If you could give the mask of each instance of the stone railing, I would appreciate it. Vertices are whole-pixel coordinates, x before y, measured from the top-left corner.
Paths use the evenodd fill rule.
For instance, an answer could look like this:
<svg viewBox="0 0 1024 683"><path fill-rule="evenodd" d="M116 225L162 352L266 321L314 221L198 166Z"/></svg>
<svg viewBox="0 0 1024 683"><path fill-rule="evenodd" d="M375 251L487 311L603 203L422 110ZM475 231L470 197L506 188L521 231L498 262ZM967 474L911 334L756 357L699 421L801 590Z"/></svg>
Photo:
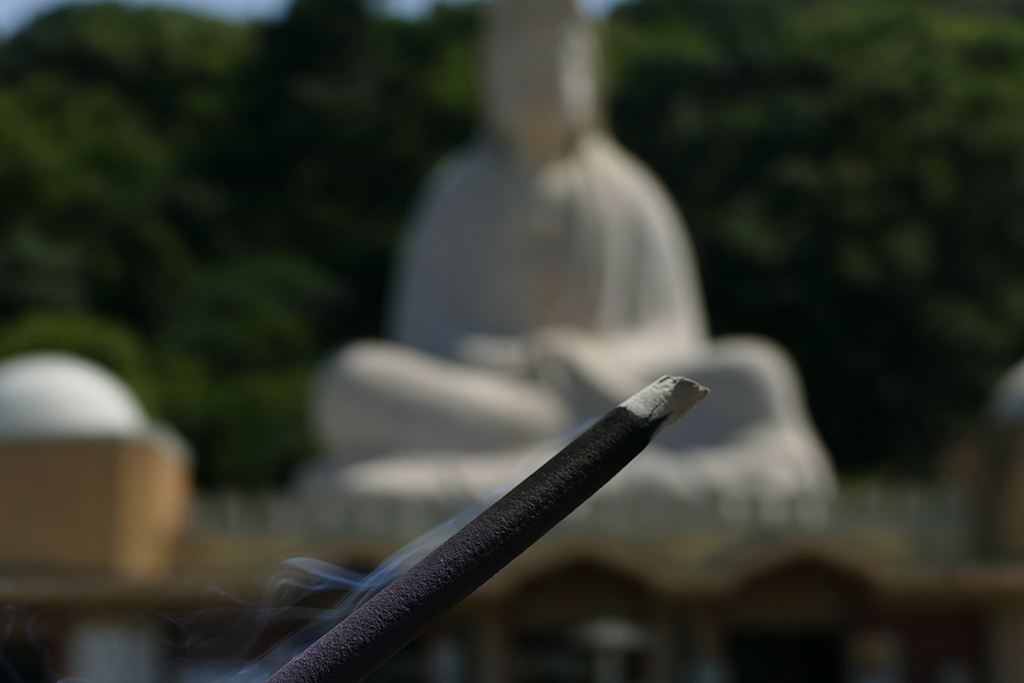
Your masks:
<svg viewBox="0 0 1024 683"><path fill-rule="evenodd" d="M701 498L674 500L646 496L598 497L584 505L553 532L560 535L632 537L661 536L699 531L824 532L919 532L966 533L970 517L960 498L950 488L901 484L861 483L843 486L835 497L767 501L730 498ZM374 538L397 540L414 538L453 517L469 518L482 508L482 503L463 511L434 501L364 498L356 500L310 500L283 493L249 494L222 492L201 495L194 506L189 533L199 535L328 538Z"/></svg>

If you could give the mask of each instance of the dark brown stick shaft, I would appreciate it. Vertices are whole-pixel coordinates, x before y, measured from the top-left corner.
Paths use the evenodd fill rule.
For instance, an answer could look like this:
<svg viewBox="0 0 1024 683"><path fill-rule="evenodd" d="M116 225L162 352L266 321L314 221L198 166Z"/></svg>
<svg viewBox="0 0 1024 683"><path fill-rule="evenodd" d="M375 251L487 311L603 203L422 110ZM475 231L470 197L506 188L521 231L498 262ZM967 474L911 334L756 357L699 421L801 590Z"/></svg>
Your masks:
<svg viewBox="0 0 1024 683"><path fill-rule="evenodd" d="M646 447L656 433L693 407L708 393L705 388L682 378L664 377L606 415L497 502L385 588L268 679L268 683L358 683L561 521L607 482Z"/></svg>

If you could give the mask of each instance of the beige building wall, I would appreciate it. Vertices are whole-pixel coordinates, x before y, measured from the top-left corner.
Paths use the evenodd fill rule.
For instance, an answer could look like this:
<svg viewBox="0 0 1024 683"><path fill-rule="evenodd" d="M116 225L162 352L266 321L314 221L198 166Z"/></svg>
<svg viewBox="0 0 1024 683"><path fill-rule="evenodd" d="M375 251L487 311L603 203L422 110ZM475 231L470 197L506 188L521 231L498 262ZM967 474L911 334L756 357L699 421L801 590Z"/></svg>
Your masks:
<svg viewBox="0 0 1024 683"><path fill-rule="evenodd" d="M191 466L186 457L171 446L145 440L99 439L68 441L40 441L0 444L0 559L0 569L31 572L62 570L95 571L142 577L162 574L173 566L176 543L186 520L193 489Z"/></svg>

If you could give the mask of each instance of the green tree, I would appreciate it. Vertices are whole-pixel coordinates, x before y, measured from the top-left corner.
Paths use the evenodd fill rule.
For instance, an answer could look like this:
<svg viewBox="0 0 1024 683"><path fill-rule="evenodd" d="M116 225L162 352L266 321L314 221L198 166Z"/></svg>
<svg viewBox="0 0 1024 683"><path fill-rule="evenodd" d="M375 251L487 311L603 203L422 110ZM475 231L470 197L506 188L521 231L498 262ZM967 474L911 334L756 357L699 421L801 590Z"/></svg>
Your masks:
<svg viewBox="0 0 1024 683"><path fill-rule="evenodd" d="M890 464L920 471L939 440L975 418L997 375L1024 352L1024 38L1024 23L1008 14L969 14L922 2L724 2L643 0L618 12L610 28L614 71L614 122L623 140L649 161L667 182L688 214L699 249L716 332L757 331L778 338L794 352L804 371L814 412L842 466Z"/></svg>
<svg viewBox="0 0 1024 683"><path fill-rule="evenodd" d="M375 16L358 0L298 0L280 24L237 26L163 10L132 10L113 5L65 8L42 18L0 48L0 356L41 347L83 352L126 376L155 415L180 426L196 444L203 483L261 486L279 482L311 451L303 412L309 377L322 353L349 338L378 333L395 239L426 173L441 157L473 134L477 95L474 58L480 7L441 7L419 22ZM890 463L920 471L937 441L973 419L997 375L1024 352L1024 133L1024 22L994 5L980 11L913 0L639 0L618 10L607 25L609 118L621 139L656 169L683 206L698 246L715 332L762 332L778 338L795 353L807 380L813 410L841 465L855 468Z"/></svg>
<svg viewBox="0 0 1024 683"><path fill-rule="evenodd" d="M475 95L471 59L475 10L441 10L425 23L410 23L373 17L355 0L300 0L280 26L235 26L165 10L132 10L112 4L58 9L0 47L0 268L0 356L38 347L80 352L118 370L141 393L151 412L180 426L198 447L200 480L207 484L267 485L284 479L294 464L312 452L304 416L307 384L320 354L349 337L378 332L388 264L399 227L420 180L441 155L469 134ZM124 360L131 345L136 361Z"/></svg>

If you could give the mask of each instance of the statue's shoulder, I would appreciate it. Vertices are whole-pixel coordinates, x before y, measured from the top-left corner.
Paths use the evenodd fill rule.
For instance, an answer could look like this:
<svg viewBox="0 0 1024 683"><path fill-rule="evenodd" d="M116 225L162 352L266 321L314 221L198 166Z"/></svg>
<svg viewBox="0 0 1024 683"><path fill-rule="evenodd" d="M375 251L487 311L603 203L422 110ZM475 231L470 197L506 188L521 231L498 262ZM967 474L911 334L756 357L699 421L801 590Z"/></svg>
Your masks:
<svg viewBox="0 0 1024 683"><path fill-rule="evenodd" d="M467 218L476 214L482 197L489 196L500 183L499 163L492 148L486 142L474 141L442 158L433 169L422 187L413 210L407 230L431 240L438 231L449 233L463 228Z"/></svg>
<svg viewBox="0 0 1024 683"><path fill-rule="evenodd" d="M424 187L424 194L429 196L463 191L482 182L486 182L486 178L494 174L497 167L496 154L492 146L483 141L478 140L469 143L459 149L448 154L439 161L431 172Z"/></svg>
<svg viewBox="0 0 1024 683"><path fill-rule="evenodd" d="M580 153L587 161L592 173L596 173L602 183L607 185L607 192L618 196L620 201L625 202L637 208L649 208L664 212L666 211L680 220L678 208L668 189L661 180L647 164L610 135L602 131L596 131L587 135L580 145Z"/></svg>

